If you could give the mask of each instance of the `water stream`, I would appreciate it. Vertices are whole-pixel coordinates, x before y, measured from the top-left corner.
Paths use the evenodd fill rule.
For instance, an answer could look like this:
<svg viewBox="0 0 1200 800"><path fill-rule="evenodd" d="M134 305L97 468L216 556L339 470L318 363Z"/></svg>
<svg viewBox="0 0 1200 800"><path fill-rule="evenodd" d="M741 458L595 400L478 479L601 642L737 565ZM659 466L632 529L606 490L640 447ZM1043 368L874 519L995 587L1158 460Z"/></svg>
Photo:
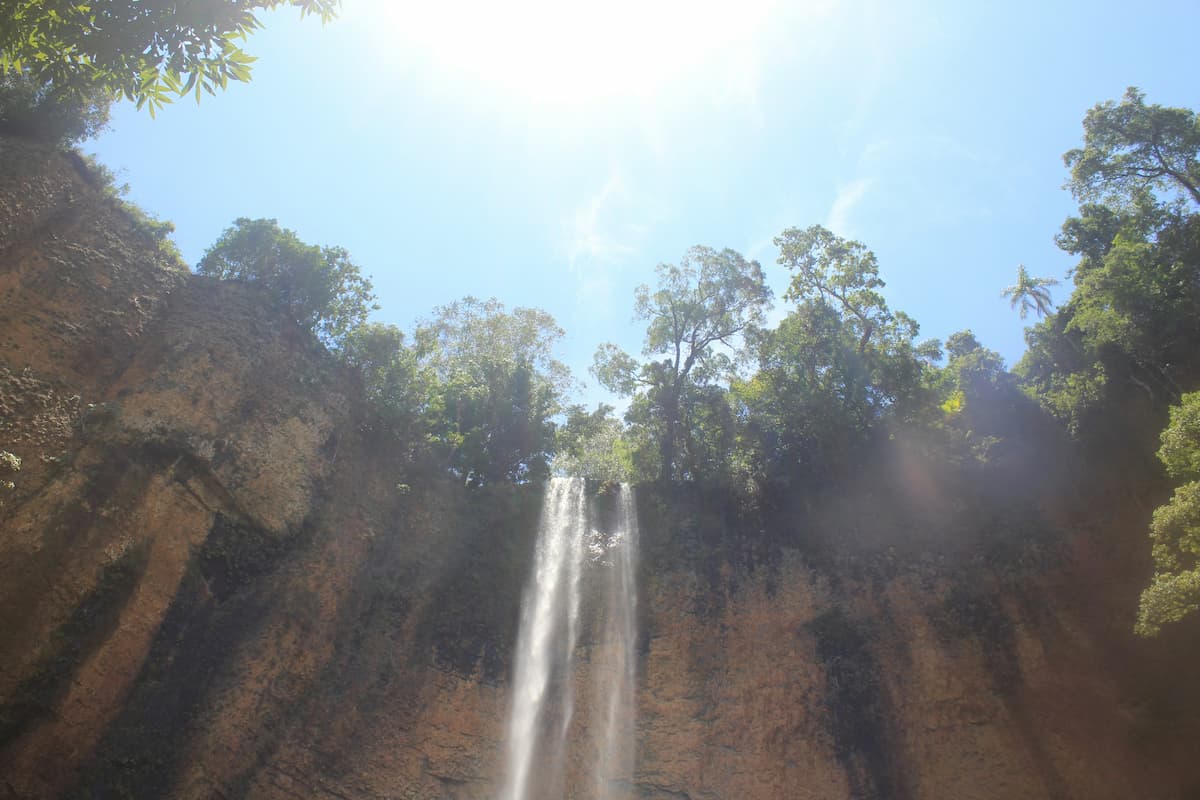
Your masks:
<svg viewBox="0 0 1200 800"><path fill-rule="evenodd" d="M633 761L634 693L636 673L636 565L638 534L633 488L623 484L617 490L615 514L609 531L602 532L593 525L594 503L589 503L583 480L556 478L548 484L543 504L532 571L522 599L508 731L508 748L502 800L560 800L566 796L582 800L616 800L632 778ZM568 740L575 712L576 649L579 643L582 611L588 614L596 628L590 644L591 705L587 728L574 744L589 750L579 754L591 777L576 776L568 787Z"/></svg>

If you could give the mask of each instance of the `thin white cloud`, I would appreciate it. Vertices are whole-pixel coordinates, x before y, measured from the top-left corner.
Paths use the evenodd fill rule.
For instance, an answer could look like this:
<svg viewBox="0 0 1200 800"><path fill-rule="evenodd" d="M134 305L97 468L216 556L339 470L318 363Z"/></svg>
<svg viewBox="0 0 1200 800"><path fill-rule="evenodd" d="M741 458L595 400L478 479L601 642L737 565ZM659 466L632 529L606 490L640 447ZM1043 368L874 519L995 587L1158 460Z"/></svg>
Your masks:
<svg viewBox="0 0 1200 800"><path fill-rule="evenodd" d="M627 199L628 194L624 180L620 174L614 172L600 189L576 209L569 222L569 260L573 270L585 265L601 262L628 255L633 251L633 245L624 234L616 220L615 208Z"/></svg>
<svg viewBox="0 0 1200 800"><path fill-rule="evenodd" d="M577 299L588 304L594 313L607 313L611 306L615 276L624 262L635 255L649 228L642 222L636 222L634 196L621 172L613 171L600 189L584 200L564 222L568 265L576 284Z"/></svg>
<svg viewBox="0 0 1200 800"><path fill-rule="evenodd" d="M852 214L863 200L874 182L872 178L866 177L861 177L839 187L826 219L825 227L841 236L851 236L853 229Z"/></svg>

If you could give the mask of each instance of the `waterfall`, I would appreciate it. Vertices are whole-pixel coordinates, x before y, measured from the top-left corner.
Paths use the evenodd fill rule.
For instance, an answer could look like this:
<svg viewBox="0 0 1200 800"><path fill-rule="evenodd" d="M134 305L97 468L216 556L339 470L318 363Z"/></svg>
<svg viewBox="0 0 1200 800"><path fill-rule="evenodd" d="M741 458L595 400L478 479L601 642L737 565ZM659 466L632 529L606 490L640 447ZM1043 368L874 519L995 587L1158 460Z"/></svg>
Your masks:
<svg viewBox="0 0 1200 800"><path fill-rule="evenodd" d="M619 488L616 529L607 543L611 562L604 574L603 591L606 614L603 639L610 655L609 663L601 666L601 673L607 680L594 679L595 707L603 710L603 721L599 733L600 750L595 770L595 799L614 800L622 794L614 789L624 783L627 787L633 773L634 699L636 672L636 587L635 582L638 534L635 500L632 487L622 484Z"/></svg>
<svg viewBox="0 0 1200 800"><path fill-rule="evenodd" d="M524 591L515 658L503 800L560 800L566 796L615 800L614 786L629 785L633 767L634 692L636 672L636 593L635 578L638 535L633 489L623 484L618 488L614 529L605 534L593 529L583 479L551 479L543 503L531 576ZM566 790L568 736L575 711L575 654L585 602L596 621L591 668L594 716L585 737L597 750L584 761L591 771L590 785L580 784L571 793ZM593 589L586 598L581 597L583 586Z"/></svg>

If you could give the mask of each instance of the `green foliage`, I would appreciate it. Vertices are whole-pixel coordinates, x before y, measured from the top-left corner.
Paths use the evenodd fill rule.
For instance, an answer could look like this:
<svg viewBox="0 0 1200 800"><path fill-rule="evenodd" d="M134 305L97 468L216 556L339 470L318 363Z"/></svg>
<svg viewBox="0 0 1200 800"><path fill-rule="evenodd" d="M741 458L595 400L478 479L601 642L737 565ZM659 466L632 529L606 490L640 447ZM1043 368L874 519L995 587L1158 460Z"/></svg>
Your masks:
<svg viewBox="0 0 1200 800"><path fill-rule="evenodd" d="M127 199L129 184L120 184L115 173L92 156L85 155L73 150L70 155L85 174L86 179L116 206L123 211L137 232L151 240L156 250L170 266L183 270L187 269L180 252L172 237L175 227L173 223L159 218Z"/></svg>
<svg viewBox="0 0 1200 800"><path fill-rule="evenodd" d="M1139 192L1149 189L1187 195L1193 202L1200 203L1200 120L1192 110L1144 104L1144 94L1134 87L1129 87L1120 103L1110 101L1099 104L1089 111L1084 121L1085 136L1084 147L1069 150L1063 158L1072 175L1067 185L1079 199L1102 199L1118 206Z"/></svg>
<svg viewBox="0 0 1200 800"><path fill-rule="evenodd" d="M705 389L733 370L728 350L737 344L739 336L762 321L770 296L760 265L729 249L720 251L698 246L687 251L678 265L662 264L657 267L658 285L653 292L647 284L638 287L635 297L635 317L648 323L642 354L649 360L642 364L612 344L603 344L597 351L592 371L603 386L624 396L635 395L630 421L653 431L659 445L659 477L663 480L700 477L710 459L698 457L697 444L711 438L711 425L693 426L701 420L700 408L707 404L711 412L713 394Z"/></svg>
<svg viewBox="0 0 1200 800"><path fill-rule="evenodd" d="M468 485L477 486L498 482L533 480L547 476L549 459L554 447L553 417L560 411L563 395L572 384L568 368L553 356L553 348L564 333L549 314L538 309L518 308L509 313L497 300L482 301L469 297L436 310L435 317L417 328L415 335L416 368L431 392L429 416L430 436L446 453L451 467Z"/></svg>
<svg viewBox="0 0 1200 800"><path fill-rule="evenodd" d="M1026 330L1027 351L1015 370L1026 392L1063 423L1073 436L1091 428L1104 405L1108 377L1104 363L1098 360L1095 354L1084 351L1078 329L1065 330L1072 320L1070 304L1040 324Z"/></svg>
<svg viewBox="0 0 1200 800"><path fill-rule="evenodd" d="M838 237L820 226L813 226L805 230L789 229L774 241L782 249L778 262L794 273L786 298L798 302L798 309L815 304L825 304L830 308L844 331L855 337L854 348L870 378L866 383L864 401L875 409L895 406L901 417L920 405L926 362L938 354L936 341L916 342L920 326L905 313L891 310L878 290L886 285L879 277L876 256L861 243Z"/></svg>
<svg viewBox="0 0 1200 800"><path fill-rule="evenodd" d="M1200 479L1200 392L1194 392L1183 396L1180 405L1172 407L1170 411L1170 421L1161 436L1161 447L1158 452L1158 456L1166 468L1169 475L1178 480L1189 480Z"/></svg>
<svg viewBox="0 0 1200 800"><path fill-rule="evenodd" d="M19 457L12 453L4 450L0 450L0 474L20 472L22 461ZM0 489L4 489L11 490L15 488L13 481L0 478Z"/></svg>
<svg viewBox="0 0 1200 800"><path fill-rule="evenodd" d="M620 421L612 416L613 407L601 403L594 412L588 412L582 405L572 405L566 409L565 421L556 431L556 453L552 465L553 471L561 474L599 480L605 482L629 482L652 478L653 474L638 474L634 458L636 446Z"/></svg>
<svg viewBox="0 0 1200 800"><path fill-rule="evenodd" d="M481 301L469 297L435 310L434 316L417 327L410 345L398 327L379 323L361 324L351 329L340 341L339 356L362 374L365 391L376 413L375 421L413 455L420 453L440 459L450 471L472 487L545 478L556 443L554 417L560 412L564 395L573 385L568 369L552 353L563 332L549 315L539 309L517 308L510 312L497 300ZM585 431L576 424L575 439L582 441Z"/></svg>
<svg viewBox="0 0 1200 800"><path fill-rule="evenodd" d="M1200 119L1193 110L1147 105L1141 92L1131 87L1120 101L1097 104L1084 119L1084 144L1063 156L1072 173L1067 185L1081 202L1079 214L1063 223L1058 246L1080 258L1074 274L1075 290L1066 304L1027 332L1028 351L1017 369L1027 391L1077 433L1097 441L1128 442L1141 451L1150 435L1145 424L1173 404L1158 455L1173 478L1189 482L1177 488L1171 500L1154 512L1150 533L1156 569L1151 585L1143 592L1136 631L1149 636L1200 607L1200 481L1200 398L1192 391L1200 381L1200 213Z"/></svg>
<svg viewBox="0 0 1200 800"><path fill-rule="evenodd" d="M876 256L861 243L841 238L818 224L803 230L790 228L774 239L781 252L778 262L794 274L784 298L799 303L822 300L838 310L839 315L845 316L849 329L857 335L859 352L864 350L874 336L895 323L897 318L889 312L884 298L877 290L886 286L879 274Z"/></svg>
<svg viewBox="0 0 1200 800"><path fill-rule="evenodd" d="M0 135L15 136L46 142L59 146L66 146L94 137L107 126L111 101L109 97L98 93L67 92L34 78L27 70L0 71Z"/></svg>
<svg viewBox="0 0 1200 800"><path fill-rule="evenodd" d="M1020 319L1025 319L1029 310L1035 311L1038 317L1042 317L1049 313L1053 305L1048 287L1059 284L1056 279L1040 278L1032 278L1023 264L1018 269L1018 276L1017 283L1002 290L1002 296L1009 300L1013 308L1019 308Z"/></svg>
<svg viewBox="0 0 1200 800"><path fill-rule="evenodd" d="M199 274L230 280L238 280L262 285L298 323L314 332L326 345L337 348L352 330L364 323L370 311L376 308L370 281L363 277L345 249L338 247L321 247L303 243L293 231L281 228L275 220L238 218L207 251L197 266Z"/></svg>
<svg viewBox="0 0 1200 800"><path fill-rule="evenodd" d="M333 17L339 0L217 0L210 2L149 2L122 0L7 0L0 15L0 72L27 72L40 85L52 85L60 91L90 96L122 96L148 108L152 114L175 97L193 93L198 101L202 93L226 88L230 80L248 81L254 58L241 49L240 42L260 26L255 12L287 5L299 8L302 15L315 14L327 21Z"/></svg>
<svg viewBox="0 0 1200 800"><path fill-rule="evenodd" d="M397 326L380 323L367 323L352 329L341 342L340 354L345 361L362 373L365 391L375 410L393 435L413 447L427 438L433 394L431 376L418 363L415 351L406 345L404 335Z"/></svg>
<svg viewBox="0 0 1200 800"><path fill-rule="evenodd" d="M952 334L945 343L947 363L937 381L938 396L946 398L940 406L943 416L939 426L951 436L946 444L952 452L967 454L982 462L989 462L1004 455L1019 441L1035 437L1047 421L1036 405L1020 389L1016 376L1006 370L1002 359L998 353L983 346L969 329Z"/></svg>
<svg viewBox="0 0 1200 800"><path fill-rule="evenodd" d="M1196 560L1200 553L1200 481L1194 481L1176 489L1172 499L1154 512L1150 531L1156 570L1150 586L1142 594L1137 623L1135 627L1136 632L1144 636L1155 636L1165 624L1178 621L1200 609L1200 563Z"/></svg>
<svg viewBox="0 0 1200 800"><path fill-rule="evenodd" d="M1200 609L1200 480L1200 391L1183 396L1181 404L1170 409L1170 421L1162 433L1159 457L1172 477L1178 480L1191 481L1178 487L1170 501L1154 511L1150 528L1155 574L1151 584L1142 595L1136 631L1142 635L1156 635L1164 624L1175 622Z"/></svg>
<svg viewBox="0 0 1200 800"><path fill-rule="evenodd" d="M833 460L850 456L864 440L879 411L872 402L873 388L869 368L857 350L858 337L832 306L817 300L790 313L775 330L756 336L758 371L749 381L736 382L733 387L734 401L740 404L765 472L781 479L795 474L829 467Z"/></svg>
<svg viewBox="0 0 1200 800"><path fill-rule="evenodd" d="M890 310L879 289L883 288L875 255L861 243L840 238L818 225L803 230L791 228L775 240L781 251L779 263L794 272L786 297L798 305L773 331L760 332L752 338L759 371L752 379L734 384L735 402L766 473L782 480L822 471L852 458L885 419L910 423L932 406L930 361L941 356L937 342L915 342L920 327L908 315Z"/></svg>
<svg viewBox="0 0 1200 800"><path fill-rule="evenodd" d="M1141 94L1131 88L1120 103L1099 104L1086 115L1084 147L1067 152L1065 159L1072 172L1068 185L1083 202L1078 217L1067 219L1058 238L1059 247L1080 257L1072 297L1057 312L1027 332L1028 351L1018 369L1031 393L1078 432L1110 427L1088 423L1123 403L1131 390L1159 408L1177 401L1184 388L1200 379L1200 354L1194 344L1200 340L1200 217L1196 213L1200 131L1194 111L1147 106Z"/></svg>

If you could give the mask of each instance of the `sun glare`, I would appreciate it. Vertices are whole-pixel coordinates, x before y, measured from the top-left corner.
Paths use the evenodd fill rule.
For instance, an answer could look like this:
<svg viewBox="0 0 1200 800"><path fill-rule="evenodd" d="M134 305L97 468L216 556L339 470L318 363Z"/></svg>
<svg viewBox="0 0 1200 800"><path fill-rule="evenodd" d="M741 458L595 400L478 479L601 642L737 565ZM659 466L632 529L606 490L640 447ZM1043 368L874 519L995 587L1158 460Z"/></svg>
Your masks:
<svg viewBox="0 0 1200 800"><path fill-rule="evenodd" d="M776 0L743 0L737 3L672 0L610 0L604 3L582 3L559 0L511 0L501 3L472 0L449 0L445 2L387 3L391 29L387 35L404 47L419 48L442 69L536 102L555 103L587 103L611 97L653 97L669 85L726 58L737 58L751 48L756 34L766 24Z"/></svg>

